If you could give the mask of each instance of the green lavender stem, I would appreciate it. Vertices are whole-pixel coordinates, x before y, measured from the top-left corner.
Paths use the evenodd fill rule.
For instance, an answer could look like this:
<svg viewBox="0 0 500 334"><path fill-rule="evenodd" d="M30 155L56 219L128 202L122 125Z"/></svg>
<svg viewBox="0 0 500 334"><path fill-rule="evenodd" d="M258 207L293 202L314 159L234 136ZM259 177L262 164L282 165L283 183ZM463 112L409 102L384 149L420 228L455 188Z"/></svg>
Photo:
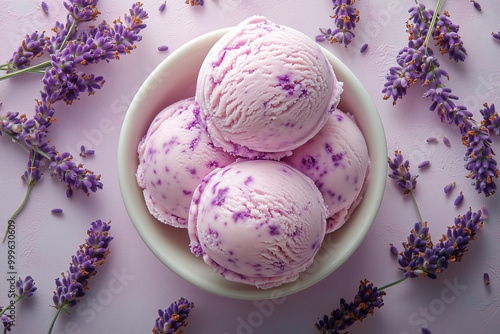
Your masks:
<svg viewBox="0 0 500 334"><path fill-rule="evenodd" d="M414 204L417 211L418 216L419 220L419 221L423 223L424 221L422 219L421 213L420 213L418 205L416 201L416 199L412 191L410 191L411 196Z"/></svg>
<svg viewBox="0 0 500 334"><path fill-rule="evenodd" d="M38 70L42 68L46 68L51 65L51 61L46 61L39 64L32 66L19 70L12 72L0 77L0 81L7 79L20 74L22 73L31 72L40 73Z"/></svg>
<svg viewBox="0 0 500 334"><path fill-rule="evenodd" d="M438 13L442 4L443 0L438 0L438 2L431 21L427 35L425 41L425 54L428 55L428 44L434 28L435 23L437 19Z"/></svg>
<svg viewBox="0 0 500 334"><path fill-rule="evenodd" d="M52 321L49 329L48 334L51 334L55 323L62 309L63 308L59 308L58 307L57 312L54 317Z"/></svg>
<svg viewBox="0 0 500 334"><path fill-rule="evenodd" d="M383 286L378 289L378 291L381 291L388 288L400 283L406 280L409 277L404 277L398 280Z"/></svg>

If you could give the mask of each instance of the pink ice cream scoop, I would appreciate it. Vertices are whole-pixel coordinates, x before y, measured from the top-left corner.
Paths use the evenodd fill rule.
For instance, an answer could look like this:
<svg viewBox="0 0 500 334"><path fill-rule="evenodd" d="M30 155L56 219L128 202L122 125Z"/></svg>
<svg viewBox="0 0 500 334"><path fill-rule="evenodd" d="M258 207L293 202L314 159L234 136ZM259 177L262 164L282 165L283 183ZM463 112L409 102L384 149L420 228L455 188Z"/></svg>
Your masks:
<svg viewBox="0 0 500 334"><path fill-rule="evenodd" d="M224 35L210 50L201 67L196 85L196 98L200 105L203 118L214 145L236 155L254 158L271 158L276 159L290 154L292 150L303 144L317 133L326 122L329 112L335 108L339 101L343 83L337 81L331 66L317 44L307 36L300 32L288 27L278 25L262 17L254 16L244 21Z"/></svg>
<svg viewBox="0 0 500 334"><path fill-rule="evenodd" d="M190 210L188 225L191 251L197 256L202 255L205 262L228 280L249 284L261 288L270 288L297 279L298 275L310 265L323 240L325 233L327 210L321 194L312 181L301 172L287 164L271 160L240 160L221 169L213 170L201 183L194 193Z"/></svg>
<svg viewBox="0 0 500 334"><path fill-rule="evenodd" d="M363 135L355 122L349 116L337 109L332 113L323 129L314 137L305 144L294 151L292 155L283 160L298 169L311 178L322 193L330 214L327 224L326 233L332 232L342 226L361 200L369 174L370 163L367 146Z"/></svg>
<svg viewBox="0 0 500 334"><path fill-rule="evenodd" d="M234 161L235 158L212 145L207 133L202 130L199 121L199 106L192 97L170 105L157 115L152 122L148 131L138 146L139 164L136 175L138 184L142 189L147 206L151 214L162 222L177 227L187 227L187 221L192 194L202 179L213 170L218 167L223 167Z"/></svg>

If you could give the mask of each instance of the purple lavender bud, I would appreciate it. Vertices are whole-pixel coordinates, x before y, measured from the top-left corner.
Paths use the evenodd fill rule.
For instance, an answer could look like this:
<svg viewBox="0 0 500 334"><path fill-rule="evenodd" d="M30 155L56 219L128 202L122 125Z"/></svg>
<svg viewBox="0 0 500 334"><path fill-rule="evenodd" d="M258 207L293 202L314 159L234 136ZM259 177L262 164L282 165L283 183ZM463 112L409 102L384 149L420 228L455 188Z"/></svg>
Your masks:
<svg viewBox="0 0 500 334"><path fill-rule="evenodd" d="M485 219L488 218L489 214L487 208L483 206L482 206L481 210L483 215Z"/></svg>
<svg viewBox="0 0 500 334"><path fill-rule="evenodd" d="M166 1L160 5L158 9L160 11L158 12L163 12L165 10L166 6Z"/></svg>
<svg viewBox="0 0 500 334"><path fill-rule="evenodd" d="M318 35L315 37L315 41L318 42L322 42L326 41L326 39L325 35Z"/></svg>
<svg viewBox="0 0 500 334"><path fill-rule="evenodd" d="M46 2L42 2L41 5L42 8L45 13L48 14L49 9L47 4Z"/></svg>
<svg viewBox="0 0 500 334"><path fill-rule="evenodd" d="M444 188L444 193L447 194L451 192L456 185L456 182L451 182L453 183L447 184Z"/></svg>
<svg viewBox="0 0 500 334"><path fill-rule="evenodd" d="M451 145L451 143L447 137L443 136L443 142L446 146L450 147Z"/></svg>
<svg viewBox="0 0 500 334"><path fill-rule="evenodd" d="M454 205L457 206L458 206L463 202L464 196L462 192L460 192L460 193L456 199L455 198Z"/></svg>
<svg viewBox="0 0 500 334"><path fill-rule="evenodd" d="M399 253L396 247L392 244L390 244L390 251L393 255L397 256Z"/></svg>
<svg viewBox="0 0 500 334"><path fill-rule="evenodd" d="M26 276L24 280L19 279L16 283L16 287L18 294L18 298L20 299L26 297L31 297L33 294L37 289L37 287L35 287L35 283L32 277L30 276Z"/></svg>
<svg viewBox="0 0 500 334"><path fill-rule="evenodd" d="M430 330L424 327L421 328L422 334L432 334Z"/></svg>
<svg viewBox="0 0 500 334"><path fill-rule="evenodd" d="M500 40L500 31L497 33L492 32L492 35L494 39L499 40Z"/></svg>
<svg viewBox="0 0 500 334"><path fill-rule="evenodd" d="M425 140L429 143L437 143L438 141L438 139L434 137L430 137Z"/></svg>
<svg viewBox="0 0 500 334"><path fill-rule="evenodd" d="M0 320L4 327L4 329L7 333L7 331L11 331L12 327L11 326L11 321L9 317L5 313L1 316Z"/></svg>
<svg viewBox="0 0 500 334"><path fill-rule="evenodd" d="M63 210L59 208L55 208L51 210L51 213L56 214L60 214L64 211Z"/></svg>
<svg viewBox="0 0 500 334"><path fill-rule="evenodd" d="M486 271L483 276L483 280L485 285L487 286L490 285L490 280L489 275Z"/></svg>
<svg viewBox="0 0 500 334"><path fill-rule="evenodd" d="M421 162L417 167L420 168L425 168L429 166L430 165L430 161L425 161Z"/></svg>
<svg viewBox="0 0 500 334"><path fill-rule="evenodd" d="M366 43L361 47L360 52L360 53L364 53L368 47L368 44Z"/></svg>
<svg viewBox="0 0 500 334"><path fill-rule="evenodd" d="M470 1L472 2L474 7L478 10L481 11L481 7L479 3L473 0Z"/></svg>
<svg viewBox="0 0 500 334"><path fill-rule="evenodd" d="M163 45L158 47L158 51L167 51L169 49L168 46Z"/></svg>

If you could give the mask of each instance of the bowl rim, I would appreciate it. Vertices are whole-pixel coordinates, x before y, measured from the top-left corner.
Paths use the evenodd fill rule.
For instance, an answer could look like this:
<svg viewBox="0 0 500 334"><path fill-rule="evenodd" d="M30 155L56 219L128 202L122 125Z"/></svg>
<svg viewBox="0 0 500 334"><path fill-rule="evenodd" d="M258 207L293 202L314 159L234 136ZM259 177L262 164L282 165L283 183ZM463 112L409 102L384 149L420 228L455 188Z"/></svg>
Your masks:
<svg viewBox="0 0 500 334"><path fill-rule="evenodd" d="M354 252L365 238L375 219L382 201L385 188L387 169L387 152L385 132L376 107L365 88L351 70L334 55L322 46L320 48L331 64L338 79L344 83L344 91L341 96L340 110L342 110L342 96L356 94L358 107L368 111L363 116L368 118L359 124L364 137L377 138L376 142L367 142L371 159L371 175L364 197L345 226L353 221L364 219L355 226L360 227L349 247L341 249L341 254L332 261L329 257L332 249L337 243L338 237L331 237L334 233L341 234L351 229L343 227L327 236L311 267L301 274L297 281L265 290L241 283L229 282L202 262L218 278L192 273L190 268L182 265L182 260L165 252L157 234L161 227L150 224L163 225L152 216L147 209L141 189L138 187L135 176L138 163L137 150L130 150L131 147L137 148L140 139L129 135L136 130L136 124L143 118L138 107L147 102L148 92L157 89L164 73L187 55L204 49L211 45L232 28L229 27L213 31L200 36L179 47L168 56L153 70L140 87L131 102L124 118L118 142L118 175L120 190L123 202L130 219L140 237L155 256L174 273L195 286L215 294L229 298L249 300L259 300L283 297L303 290L315 284L329 275L343 264ZM183 253L175 251L177 255L182 257ZM146 209L148 216L144 216L144 209ZM137 200L141 203L137 210ZM131 163L134 156L136 163ZM373 157L381 157L374 161Z"/></svg>

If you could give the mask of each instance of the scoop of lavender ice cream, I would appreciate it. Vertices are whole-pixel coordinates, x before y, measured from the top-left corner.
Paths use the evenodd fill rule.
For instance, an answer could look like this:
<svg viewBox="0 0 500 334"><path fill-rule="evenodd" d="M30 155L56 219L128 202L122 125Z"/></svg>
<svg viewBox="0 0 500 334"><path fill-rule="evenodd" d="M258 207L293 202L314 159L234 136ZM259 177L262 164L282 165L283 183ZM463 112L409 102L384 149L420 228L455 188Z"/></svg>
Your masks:
<svg viewBox="0 0 500 334"><path fill-rule="evenodd" d="M291 156L284 158L284 161L298 169L311 178L321 192L330 213L327 225L326 233L333 232L344 224L361 200L369 177L370 163L366 142L361 131L351 116L337 109L329 116L326 124L319 133L305 144L293 151Z"/></svg>
<svg viewBox="0 0 500 334"><path fill-rule="evenodd" d="M187 227L187 221L192 194L202 179L213 170L218 167L223 167L234 161L234 157L213 146L207 134L200 125L199 118L199 106L192 97L168 106L156 116L152 122L148 131L138 146L139 164L136 175L138 184L142 189L147 206L151 214L162 222L177 227Z"/></svg>
<svg viewBox="0 0 500 334"><path fill-rule="evenodd" d="M296 169L284 163L271 160L241 160L210 173L201 183L193 195L188 224L191 251L196 255L202 255L205 262L228 280L254 285L259 288L269 288L293 281L310 265L323 240L325 233L327 210L322 197L312 180Z"/></svg>
<svg viewBox="0 0 500 334"><path fill-rule="evenodd" d="M292 28L275 24L264 17L254 16L244 21L223 36L210 50L201 67L198 77L196 91L196 98L200 105L202 115L214 144L233 154L251 158L262 158L262 152L269 153L263 157L277 159L290 154L292 150L303 144L317 133L325 123L329 113L338 104L342 90L342 83L338 82L331 66L316 42L304 34Z"/></svg>

